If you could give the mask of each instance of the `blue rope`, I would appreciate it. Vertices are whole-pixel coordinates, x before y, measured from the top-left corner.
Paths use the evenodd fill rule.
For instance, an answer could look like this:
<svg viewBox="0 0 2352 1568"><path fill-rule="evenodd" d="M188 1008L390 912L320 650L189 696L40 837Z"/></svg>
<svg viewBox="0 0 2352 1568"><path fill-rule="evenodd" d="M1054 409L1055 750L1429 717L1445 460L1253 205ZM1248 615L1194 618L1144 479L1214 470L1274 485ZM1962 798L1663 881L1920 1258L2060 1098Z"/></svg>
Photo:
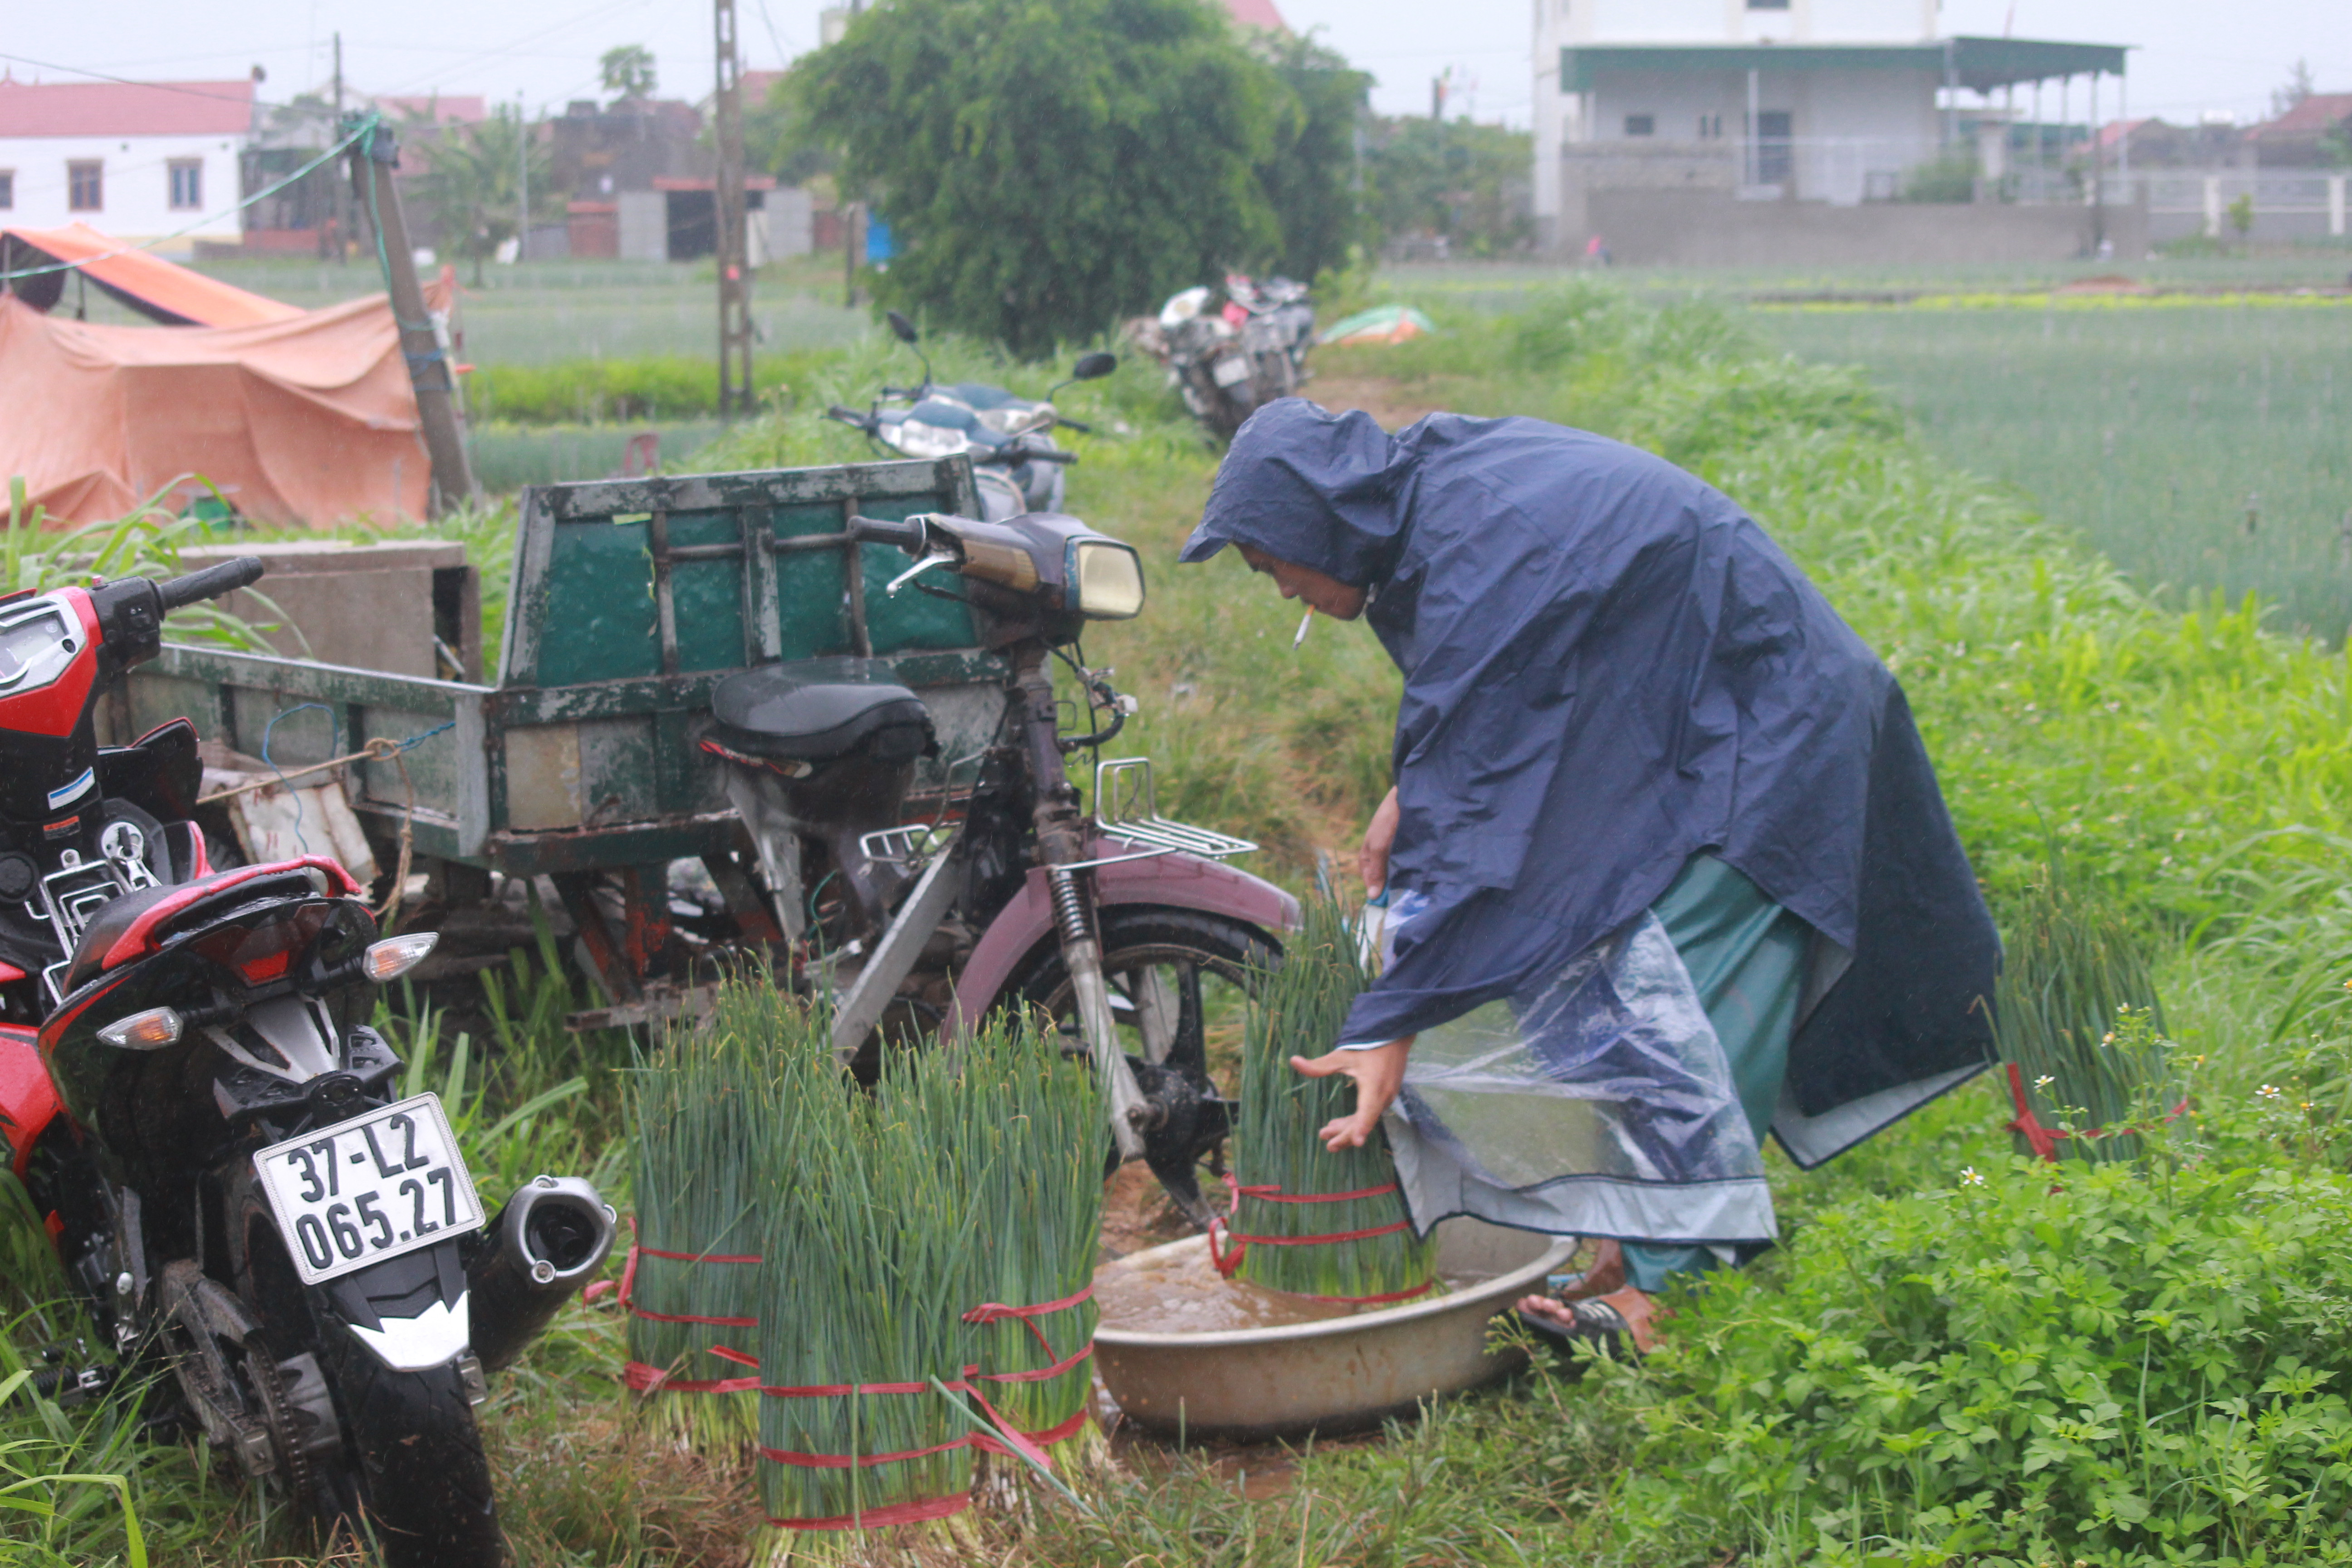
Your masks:
<svg viewBox="0 0 2352 1568"><path fill-rule="evenodd" d="M303 810L299 792L292 786L283 769L270 754L276 726L287 717L312 709L330 714L329 756L339 754L340 724L331 705L316 702L306 702L278 711L265 727L261 749L261 761L276 773L280 785L293 801L295 812L295 835L302 854L310 853L303 828ZM393 743L394 753L404 753L430 739L456 728L455 719Z"/></svg>
<svg viewBox="0 0 2352 1568"><path fill-rule="evenodd" d="M276 773L280 785L293 802L295 813L294 829L299 847L305 856L310 852L303 828L303 810L299 794L288 780L282 768L270 754L275 728L286 718L303 711L314 710L328 713L330 721L330 734L327 756L337 755L339 749L340 724L331 707L319 702L305 702L279 711L266 724L261 749L261 760Z"/></svg>

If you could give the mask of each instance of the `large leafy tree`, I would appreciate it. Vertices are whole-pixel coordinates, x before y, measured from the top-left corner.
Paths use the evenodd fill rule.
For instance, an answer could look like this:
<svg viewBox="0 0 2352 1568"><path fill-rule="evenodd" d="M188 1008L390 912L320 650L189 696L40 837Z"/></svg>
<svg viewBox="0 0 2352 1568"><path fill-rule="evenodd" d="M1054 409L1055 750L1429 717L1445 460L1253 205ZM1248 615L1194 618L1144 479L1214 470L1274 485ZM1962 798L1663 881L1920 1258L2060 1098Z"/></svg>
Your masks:
<svg viewBox="0 0 2352 1568"><path fill-rule="evenodd" d="M878 284L879 296L1032 358L1095 334L1175 289L1277 254L1282 229L1259 173L1275 150L1284 85L1234 37L1221 11L1198 0L900 0L854 20L845 39L810 57L793 75L810 119L843 149L845 181L885 211L902 248Z"/></svg>

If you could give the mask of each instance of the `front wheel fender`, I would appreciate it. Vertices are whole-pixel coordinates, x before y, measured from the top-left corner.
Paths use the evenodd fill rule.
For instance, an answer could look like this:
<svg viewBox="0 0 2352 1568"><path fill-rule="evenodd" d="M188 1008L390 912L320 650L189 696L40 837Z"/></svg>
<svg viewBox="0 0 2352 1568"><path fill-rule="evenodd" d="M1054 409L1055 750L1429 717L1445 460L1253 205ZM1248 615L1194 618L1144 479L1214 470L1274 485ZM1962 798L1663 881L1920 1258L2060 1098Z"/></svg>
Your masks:
<svg viewBox="0 0 2352 1568"><path fill-rule="evenodd" d="M1126 905L1156 905L1192 910L1229 917L1276 933L1297 930L1302 919L1298 900L1266 880L1223 863L1179 853L1117 860L1090 869L1098 910ZM954 1038L968 1034L991 1008L1038 944L1051 937L1054 928L1051 895L1044 868L1030 868L1021 891L990 921L959 977L945 1031ZM1087 858L1109 858L1132 851L1122 840L1089 835Z"/></svg>

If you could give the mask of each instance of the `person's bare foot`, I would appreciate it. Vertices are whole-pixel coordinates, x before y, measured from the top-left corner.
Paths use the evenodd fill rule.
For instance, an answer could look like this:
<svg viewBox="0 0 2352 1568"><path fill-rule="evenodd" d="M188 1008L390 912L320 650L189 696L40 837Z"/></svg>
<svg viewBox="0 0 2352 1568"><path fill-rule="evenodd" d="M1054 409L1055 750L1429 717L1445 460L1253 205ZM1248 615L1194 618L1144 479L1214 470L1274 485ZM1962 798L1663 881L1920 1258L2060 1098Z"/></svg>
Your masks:
<svg viewBox="0 0 2352 1568"><path fill-rule="evenodd" d="M1605 1294L1584 1298L1612 1308L1623 1320L1638 1353L1646 1354L1656 1349L1660 1341L1654 1328L1656 1310L1649 1295L1628 1285ZM1533 1295L1522 1299L1517 1305L1520 1311L1573 1331L1582 1329L1570 1304L1551 1296Z"/></svg>
<svg viewBox="0 0 2352 1568"><path fill-rule="evenodd" d="M1591 1261L1573 1285L1560 1291L1558 1300L1575 1300L1602 1296L1622 1289L1627 1282L1622 1245L1614 1239L1600 1238L1591 1243Z"/></svg>

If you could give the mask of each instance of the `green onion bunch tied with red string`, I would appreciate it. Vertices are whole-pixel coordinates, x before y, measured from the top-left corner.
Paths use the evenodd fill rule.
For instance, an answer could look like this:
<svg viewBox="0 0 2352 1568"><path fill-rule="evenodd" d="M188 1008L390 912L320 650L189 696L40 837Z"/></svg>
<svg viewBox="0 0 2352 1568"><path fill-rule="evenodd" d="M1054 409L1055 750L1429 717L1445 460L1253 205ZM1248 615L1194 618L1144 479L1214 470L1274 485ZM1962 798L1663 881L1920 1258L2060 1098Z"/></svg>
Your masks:
<svg viewBox="0 0 2352 1568"><path fill-rule="evenodd" d="M633 1130L635 1251L626 1274L627 1384L655 1398L656 1407L687 1431L717 1441L745 1441L756 1429L756 1396L740 1389L746 1369L710 1353L715 1345L758 1352L759 1260L772 1191L769 1159L787 1140L788 1107L774 1053L777 1038L801 1026L804 1009L762 978L725 987L707 1026L672 1028L659 1051L641 1061L627 1077Z"/></svg>
<svg viewBox="0 0 2352 1568"><path fill-rule="evenodd" d="M2161 1011L2145 944L2113 901L2083 879L2053 851L2042 874L2019 897L2005 923L2003 963L1994 1006L1994 1031L2003 1058L2013 1066L2012 1090L2044 1127L2073 1129L2052 1151L2057 1158L2098 1163L2136 1160L2145 1150L2136 1128L2149 1127L2168 1117L2179 1094L2163 1038ZM2019 1132L2019 1152L2029 1152L2026 1134Z"/></svg>
<svg viewBox="0 0 2352 1568"><path fill-rule="evenodd" d="M1308 1079L1289 1067L1291 1056L1317 1057L1333 1049L1349 1007L1369 979L1338 900L1326 893L1307 900L1303 928L1288 943L1281 963L1260 973L1245 1020L1234 1149L1239 1194L1224 1241L1223 1267L1246 1281L1266 1289L1370 1306L1412 1299L1436 1288L1434 1237L1417 1237L1410 1225L1385 1136L1378 1133L1360 1148L1332 1152L1319 1137L1322 1127L1355 1110L1354 1082L1342 1076Z"/></svg>
<svg viewBox="0 0 2352 1568"><path fill-rule="evenodd" d="M978 1452L1062 1426L1076 1435L1091 1384L1092 1300L1063 1302L1087 1290L1097 1238L1104 1135L1100 1093L1086 1068L1061 1059L1055 1041L1029 1023L990 1023L966 1042L919 1053L888 1053L871 1093L856 1091L837 1066L819 1015L802 1037L785 1041L784 1093L797 1109L788 1138L772 1155L782 1195L768 1211L761 1282L761 1500L772 1523L802 1531L878 1528L946 1517L969 1500ZM1022 1377L1068 1362L1049 1378Z"/></svg>
<svg viewBox="0 0 2352 1568"><path fill-rule="evenodd" d="M1029 1021L993 1020L958 1049L956 1074L931 1072L922 1089L928 1125L957 1128L988 1243L981 1259L980 1300L965 1312L982 1390L996 1410L1022 1432L1055 1443L1077 1435L1091 1394L1094 1366L1080 1354L1091 1342L1099 1314L1089 1290L1099 1247L1107 1112L1098 1075L1063 1058L1057 1034Z"/></svg>

